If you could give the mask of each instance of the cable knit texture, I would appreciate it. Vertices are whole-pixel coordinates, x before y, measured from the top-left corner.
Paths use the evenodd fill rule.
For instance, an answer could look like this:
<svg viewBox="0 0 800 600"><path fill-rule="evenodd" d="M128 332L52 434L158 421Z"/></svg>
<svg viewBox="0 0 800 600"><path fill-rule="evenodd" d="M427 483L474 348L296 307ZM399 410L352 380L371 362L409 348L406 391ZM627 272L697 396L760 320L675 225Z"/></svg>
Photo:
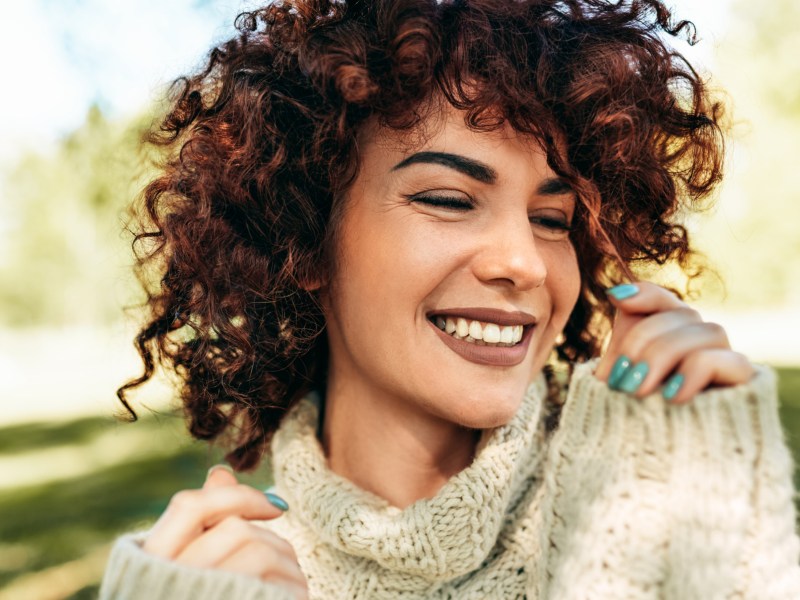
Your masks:
<svg viewBox="0 0 800 600"><path fill-rule="evenodd" d="M530 387L518 413L506 426L484 432L473 463L446 483L436 496L400 510L331 472L317 438L319 407L313 395L299 403L286 418L273 441L272 452L277 492L288 500L291 508L282 518L262 524L293 543L314 599L454 598L469 599L515 598L568 600L672 599L676 600L757 599L800 599L800 542L795 531L791 461L778 420L774 374L765 368L747 385L704 392L685 406L670 406L655 394L641 401L613 391L593 376L594 363L576 366L557 431L548 435L544 426L545 383L541 378ZM141 549L140 538L127 536L116 544L101 591L101 598L281 599L289 597L278 588L239 575L185 568L148 556Z"/></svg>

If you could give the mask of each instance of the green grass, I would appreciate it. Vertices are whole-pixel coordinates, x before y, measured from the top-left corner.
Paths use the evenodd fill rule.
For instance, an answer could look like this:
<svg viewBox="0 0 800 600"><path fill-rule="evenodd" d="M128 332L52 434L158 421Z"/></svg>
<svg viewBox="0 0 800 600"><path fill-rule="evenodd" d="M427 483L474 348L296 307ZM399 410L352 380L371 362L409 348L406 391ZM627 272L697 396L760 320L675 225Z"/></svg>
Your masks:
<svg viewBox="0 0 800 600"><path fill-rule="evenodd" d="M65 480L56 480L0 492L0 589L24 573L36 572L78 558L110 541L123 532L148 526L163 510L172 494L181 489L201 486L209 465L220 461L221 452L188 439L179 418L149 416L134 424L123 424L108 418L88 418L60 424L38 423L15 426L0 430L0 455L17 456L42 449L86 445L111 431L125 434L132 427L146 432L147 447L133 453L130 460ZM781 416L796 463L800 466L800 368L779 369ZM261 487L269 484L269 475L262 472L241 478L247 483ZM94 598L98 587L95 582L71 596L76 599ZM15 550L19 558L4 565L2 559L3 548ZM800 490L800 471L795 476L795 487Z"/></svg>
<svg viewBox="0 0 800 600"><path fill-rule="evenodd" d="M171 496L178 490L201 486L209 466L221 461L222 452L199 442L189 440L179 419L149 416L131 425L108 418L88 418L60 424L38 423L10 427L0 430L0 455L19 457L27 452L87 445L106 433L128 433L134 429L145 433L146 447L132 449L133 459L65 480L52 480L44 473L42 484L0 491L0 590L23 573L35 572L76 559L105 544L124 532L147 527L164 509ZM240 477L246 483L263 487L270 483L268 474L262 472ZM71 596L77 598L95 598L97 590L96 583ZM3 551L18 555L15 560L3 560ZM126 443L123 435L119 443Z"/></svg>
<svg viewBox="0 0 800 600"><path fill-rule="evenodd" d="M781 418L787 437L787 441L793 453L795 465L800 466L800 368L786 369L778 369L779 377L779 393L781 406L780 411ZM795 468L795 489L800 491L800 469ZM798 516L800 520L800 502L798 508Z"/></svg>

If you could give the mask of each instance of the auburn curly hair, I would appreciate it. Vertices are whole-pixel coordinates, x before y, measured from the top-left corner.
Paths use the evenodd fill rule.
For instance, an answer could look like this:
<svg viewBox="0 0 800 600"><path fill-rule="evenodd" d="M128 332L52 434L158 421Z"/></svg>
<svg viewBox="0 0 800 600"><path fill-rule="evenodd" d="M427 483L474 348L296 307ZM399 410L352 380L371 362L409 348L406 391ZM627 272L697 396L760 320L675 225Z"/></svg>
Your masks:
<svg viewBox="0 0 800 600"><path fill-rule="evenodd" d="M148 320L135 339L145 372L119 389L119 398L135 419L126 394L152 377L157 361L177 374L191 433L201 439L225 438L232 449L227 458L239 470L258 465L270 437L293 402L324 380L327 366L325 325L317 295L306 282L328 282L340 200L359 169L357 135L367 122L405 131L419 125L436 98L466 112L466 123L475 130L492 130L506 123L540 140L551 167L572 186L580 200L571 237L580 261L581 293L556 352L570 363L596 354L601 340L593 322L611 317L603 290L641 265L675 262L690 273L695 256L678 216L707 198L722 174L723 144L720 107L694 69L664 40L683 33L693 43L694 25L685 21L674 23L668 9L658 0L283 0L237 17L238 36L212 50L203 71L175 82L170 110L147 138L166 153L159 173L142 194L143 217L134 241L139 275L147 291Z"/></svg>

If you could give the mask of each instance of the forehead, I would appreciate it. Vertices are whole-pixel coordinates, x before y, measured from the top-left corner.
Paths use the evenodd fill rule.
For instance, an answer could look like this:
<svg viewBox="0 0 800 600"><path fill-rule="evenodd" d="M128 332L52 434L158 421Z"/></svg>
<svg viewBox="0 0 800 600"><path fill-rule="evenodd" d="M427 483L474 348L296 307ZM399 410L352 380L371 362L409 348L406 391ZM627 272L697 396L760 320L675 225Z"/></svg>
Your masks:
<svg viewBox="0 0 800 600"><path fill-rule="evenodd" d="M359 133L359 154L361 164L373 164L381 158L387 160L400 160L417 152L433 149L478 158L490 163L497 163L501 170L509 165L505 161L511 161L516 167L525 162L530 166L537 165L536 171L553 172L546 163L546 152L540 139L535 136L517 131L506 121L498 119L498 126L488 130L472 128L467 123L468 113L445 103L432 108L425 107L424 117L412 129L400 130L381 125L375 120L367 123Z"/></svg>

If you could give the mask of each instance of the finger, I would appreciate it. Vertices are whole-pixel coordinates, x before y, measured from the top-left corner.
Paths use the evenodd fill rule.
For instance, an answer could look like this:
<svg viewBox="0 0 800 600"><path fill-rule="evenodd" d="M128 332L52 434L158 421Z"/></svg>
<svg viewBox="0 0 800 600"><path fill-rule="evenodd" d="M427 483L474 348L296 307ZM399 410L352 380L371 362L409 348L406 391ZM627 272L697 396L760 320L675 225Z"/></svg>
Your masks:
<svg viewBox="0 0 800 600"><path fill-rule="evenodd" d="M671 310L686 306L674 293L658 285L644 281L618 285L606 290L609 300L619 310L632 314L646 315L664 311Z"/></svg>
<svg viewBox="0 0 800 600"><path fill-rule="evenodd" d="M185 565L203 568L217 567L243 547L251 543L261 543L273 547L275 551L286 557L290 562L298 563L294 550L288 542L271 532L238 517L227 517L214 527L208 530L190 543L175 557L175 561Z"/></svg>
<svg viewBox="0 0 800 600"><path fill-rule="evenodd" d="M200 490L185 490L174 495L164 513L152 529L145 542L143 549L152 554L168 559L172 559L193 540L228 516L236 516L248 519L268 520L280 516L283 512L267 500L265 494L245 485L239 484Z"/></svg>
<svg viewBox="0 0 800 600"><path fill-rule="evenodd" d="M711 386L727 386L738 385L748 382L755 374L755 369L744 355L730 350L709 349L695 351L686 357L678 368L676 374L683 377L683 382L672 396L671 403L676 404L683 404L688 402L696 395Z"/></svg>
<svg viewBox="0 0 800 600"><path fill-rule="evenodd" d="M287 556L273 545L259 541L253 541L242 546L216 566L220 569L240 573L260 578L264 581L289 584L303 588L306 584L305 578L296 561Z"/></svg>
<svg viewBox="0 0 800 600"><path fill-rule="evenodd" d="M241 547L254 539L255 533L251 530L255 527L239 517L230 516L223 519L219 524L209 529L186 545L174 558L175 561L185 565L201 568L209 568L215 566L234 553Z"/></svg>
<svg viewBox="0 0 800 600"><path fill-rule="evenodd" d="M227 464L219 464L211 467L208 472L203 488L203 489L207 489L215 487L222 487L232 485L236 485L238 482L232 469Z"/></svg>
<svg viewBox="0 0 800 600"><path fill-rule="evenodd" d="M625 389L625 378L618 383L617 387L638 397L642 398L656 390L666 379L687 357L700 350L720 349L730 351L727 335L722 327L713 323L690 323L683 326L673 328L650 339L642 349L637 348L632 355L635 368L647 370L637 390Z"/></svg>
<svg viewBox="0 0 800 600"><path fill-rule="evenodd" d="M658 313L677 311L693 311L672 293L661 287L648 282L638 282L634 284L623 284L607 290L608 297L617 310L614 321L610 343L599 363L595 373L598 378L605 381L614 373L615 363L621 354L619 347L627 338L631 330L644 321Z"/></svg>
<svg viewBox="0 0 800 600"><path fill-rule="evenodd" d="M651 315L639 321L631 327L624 338L616 340L614 352L618 354L627 356L634 361L639 361L644 357L645 351L654 341L672 331L693 325L699 325L703 323L702 319L697 311L684 305L679 308Z"/></svg>

